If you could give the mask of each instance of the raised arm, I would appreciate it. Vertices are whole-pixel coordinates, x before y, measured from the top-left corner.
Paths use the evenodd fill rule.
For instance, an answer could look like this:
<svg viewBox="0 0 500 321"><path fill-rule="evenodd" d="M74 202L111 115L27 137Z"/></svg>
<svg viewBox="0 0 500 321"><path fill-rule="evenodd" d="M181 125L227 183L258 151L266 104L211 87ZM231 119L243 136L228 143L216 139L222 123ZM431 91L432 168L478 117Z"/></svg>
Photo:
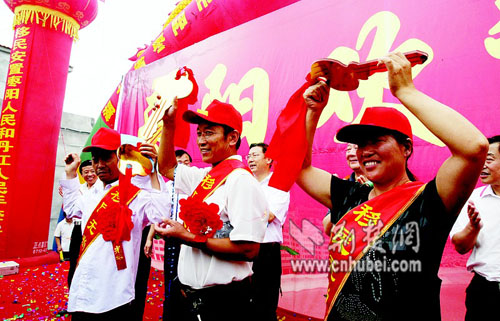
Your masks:
<svg viewBox="0 0 500 321"><path fill-rule="evenodd" d="M308 194L317 201L329 208L333 205L331 203L330 190L331 174L323 170L316 168L311 165L312 151L312 146L317 125L321 114L328 101L330 88L325 82L321 81L309 87L304 93L304 99L307 105L306 120L306 134L308 147L306 157L304 161L302 170L297 180L297 184Z"/></svg>
<svg viewBox="0 0 500 321"><path fill-rule="evenodd" d="M79 190L80 185L77 176L77 170L80 164L80 159L77 153L70 153L65 158L65 166L66 180L60 180L60 184L62 189L63 203L63 208L66 213L68 218L74 218L72 217L81 218L82 216L83 210L83 204L81 198L81 194Z"/></svg>
<svg viewBox="0 0 500 321"><path fill-rule="evenodd" d="M66 156L64 161L65 163L65 169L66 179L72 179L76 177L77 177L77 171L81 162L79 155L75 153L71 153L67 155Z"/></svg>
<svg viewBox="0 0 500 321"><path fill-rule="evenodd" d="M177 161L175 155L174 139L175 131L175 121L177 109L177 98L175 98L171 107L166 110L164 115L162 119L163 121L163 125L158 156L158 164L159 172L164 176L173 181L174 176L174 172L177 165Z"/></svg>
<svg viewBox="0 0 500 321"><path fill-rule="evenodd" d="M153 166L156 166L157 162L158 154L154 145L147 143L142 143L139 149L142 155L147 157L151 159L155 165ZM155 171L151 172L149 176L150 176L151 182L151 186L153 189L160 190L160 183L158 177L156 169Z"/></svg>
<svg viewBox="0 0 500 321"><path fill-rule="evenodd" d="M400 53L391 53L387 56L379 60L386 64L389 74L389 83L392 94L436 136L447 145L452 155L441 166L436 177L437 190L448 211L456 215L469 197L476 183L485 160L488 147L488 142L482 133L464 117L454 110L428 96L416 89L413 83L410 62Z"/></svg>

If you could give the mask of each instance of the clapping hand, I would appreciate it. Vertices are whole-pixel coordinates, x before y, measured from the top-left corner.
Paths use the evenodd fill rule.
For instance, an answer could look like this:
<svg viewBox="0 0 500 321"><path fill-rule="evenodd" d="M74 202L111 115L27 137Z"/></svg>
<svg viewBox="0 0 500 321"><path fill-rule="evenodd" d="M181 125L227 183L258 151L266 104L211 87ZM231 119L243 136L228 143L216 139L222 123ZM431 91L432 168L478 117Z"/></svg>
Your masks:
<svg viewBox="0 0 500 321"><path fill-rule="evenodd" d="M478 211L473 202L474 201L469 201L468 203L467 212L469 219L470 224L473 229L477 229L478 230L482 228L482 225L481 218Z"/></svg>

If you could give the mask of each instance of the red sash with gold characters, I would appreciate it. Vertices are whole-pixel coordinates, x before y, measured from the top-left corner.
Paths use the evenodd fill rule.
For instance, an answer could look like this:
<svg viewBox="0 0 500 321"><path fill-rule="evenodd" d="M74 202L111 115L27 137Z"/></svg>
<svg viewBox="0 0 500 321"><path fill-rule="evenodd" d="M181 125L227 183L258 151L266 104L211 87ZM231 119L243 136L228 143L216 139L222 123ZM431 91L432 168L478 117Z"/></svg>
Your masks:
<svg viewBox="0 0 500 321"><path fill-rule="evenodd" d="M348 212L339 220L332 230L329 247L329 283L326 302L327 309L325 319L326 320L339 294L355 265L368 251L375 243L393 224L407 209L421 193L425 189L425 184L421 182L410 182L399 186L359 205Z"/></svg>
<svg viewBox="0 0 500 321"><path fill-rule="evenodd" d="M251 170L238 159L226 159L211 169L196 188L191 195L191 197L199 199L204 200L210 196L217 188L224 184L227 178L232 171L238 169L245 169L253 176Z"/></svg>
<svg viewBox="0 0 500 321"><path fill-rule="evenodd" d="M127 237L123 238L119 227L122 227L128 223L129 230L134 227L130 220L132 212L127 206L133 201L140 191L137 186L130 184L128 187L128 198L120 201L120 186L118 185L112 187L106 194L98 204L91 215L84 229L78 262L85 253L88 248L95 240L98 236L102 234L105 241L111 241L113 244L113 249L118 271L127 268L121 239L130 240L130 232ZM121 217L122 213L129 217Z"/></svg>
<svg viewBox="0 0 500 321"><path fill-rule="evenodd" d="M179 202L181 210L179 216L183 221L188 230L194 234L205 237L212 237L218 229L222 228L222 222L218 214L219 210L218 205L214 203L208 204L203 201L210 196L219 187L224 184L229 174L238 169L246 170L253 175L249 168L239 160L235 159L226 159L211 169L196 188L192 194L186 199Z"/></svg>

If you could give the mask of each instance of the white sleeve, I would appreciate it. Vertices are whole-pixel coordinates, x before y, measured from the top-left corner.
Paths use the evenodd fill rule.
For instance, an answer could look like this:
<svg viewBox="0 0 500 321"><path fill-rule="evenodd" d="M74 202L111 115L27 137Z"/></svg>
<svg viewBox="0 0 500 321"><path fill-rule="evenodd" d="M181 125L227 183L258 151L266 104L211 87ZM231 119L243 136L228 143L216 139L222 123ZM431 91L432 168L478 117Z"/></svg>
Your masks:
<svg viewBox="0 0 500 321"><path fill-rule="evenodd" d="M131 183L138 187L142 190L150 191L153 190L151 182L151 179L149 175L144 176L136 175L137 176L133 176L131 180ZM160 177L158 177L159 179L160 181Z"/></svg>
<svg viewBox="0 0 500 321"><path fill-rule="evenodd" d="M282 227L284 224L288 210L290 201L290 196L289 192L285 192L269 186L265 191L266 195L265 195L268 202L269 207L269 211L275 215L275 219L279 222Z"/></svg>
<svg viewBox="0 0 500 321"><path fill-rule="evenodd" d="M63 209L66 214L68 218L81 218L82 216L84 205L83 207L83 202L82 195L80 192L80 185L78 177L71 179L64 179L60 180L60 186L62 187L63 197Z"/></svg>
<svg viewBox="0 0 500 321"><path fill-rule="evenodd" d="M469 218L467 213L468 201L467 201L457 218L457 219L450 232L450 238L451 238L457 233L461 231L465 228L469 221Z"/></svg>
<svg viewBox="0 0 500 321"><path fill-rule="evenodd" d="M174 181L170 180L169 181L165 183L165 188L168 192L170 195L174 192L173 189L174 185L173 187L173 182Z"/></svg>
<svg viewBox="0 0 500 321"><path fill-rule="evenodd" d="M174 182L175 186L175 191L182 194L191 195L192 193L210 170L210 167L205 168L191 167L182 164L178 164L175 170L175 178Z"/></svg>
<svg viewBox="0 0 500 321"><path fill-rule="evenodd" d="M61 226L60 222L59 222L56 227L54 234L54 237L61 237Z"/></svg>
<svg viewBox="0 0 500 321"><path fill-rule="evenodd" d="M152 191L157 190L152 187L152 183L151 178L149 175L145 176L135 175L137 176L133 176L131 182L142 190L148 191ZM164 191L166 188L166 184L164 176L162 176L158 171L157 174L157 178L159 183L160 189L159 191Z"/></svg>
<svg viewBox="0 0 500 321"><path fill-rule="evenodd" d="M171 202L171 197L166 187L166 184L162 175L158 173L157 175L160 187L160 190L154 189L152 187L150 176L139 176L139 175L132 177L132 183L141 189L141 191L137 197L137 204L136 215L142 214L143 226L153 223L157 223L161 222L163 217L169 217Z"/></svg>
<svg viewBox="0 0 500 321"><path fill-rule="evenodd" d="M227 212L230 223L233 227L229 237L231 241L244 241L263 242L266 230L268 217L267 202L260 186L256 179L248 173L244 172L237 175L231 174L226 181L227 187Z"/></svg>
<svg viewBox="0 0 500 321"><path fill-rule="evenodd" d="M138 215L140 220L142 220L143 227L150 224L155 223L160 223L163 217L169 217L171 203L170 199L165 191L151 190L153 191L141 190L140 192L131 204L131 207L133 204L133 215Z"/></svg>

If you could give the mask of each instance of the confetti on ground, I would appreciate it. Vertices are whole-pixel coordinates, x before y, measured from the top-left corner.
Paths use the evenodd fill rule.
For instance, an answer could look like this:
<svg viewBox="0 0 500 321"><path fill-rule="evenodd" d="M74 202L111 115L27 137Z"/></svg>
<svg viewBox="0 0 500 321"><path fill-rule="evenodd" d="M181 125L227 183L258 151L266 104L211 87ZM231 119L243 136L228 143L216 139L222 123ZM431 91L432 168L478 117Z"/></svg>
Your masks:
<svg viewBox="0 0 500 321"><path fill-rule="evenodd" d="M0 277L0 320L44 321L51 320L69 320L69 314L60 314L61 310L66 310L68 297L67 277L69 266L68 262L39 266L28 268L21 268L18 274ZM145 305L144 320L161 320L164 296L163 271L151 268ZM461 267L465 269L465 265L468 255L458 255L454 249L452 244L448 241L444 250L443 259L441 263L441 267ZM311 318L300 319L295 313L279 309L280 320L288 316L287 320L311 320Z"/></svg>
<svg viewBox="0 0 500 321"><path fill-rule="evenodd" d="M21 268L18 274L4 276L0 276L0 320L21 320L25 321L38 320L36 321L70 320L69 315L59 313L67 308L68 293L67 278L69 266L68 262L53 264L27 268ZM163 272L152 268L149 280L145 307L144 320L161 320L163 305L164 290L163 283Z"/></svg>

